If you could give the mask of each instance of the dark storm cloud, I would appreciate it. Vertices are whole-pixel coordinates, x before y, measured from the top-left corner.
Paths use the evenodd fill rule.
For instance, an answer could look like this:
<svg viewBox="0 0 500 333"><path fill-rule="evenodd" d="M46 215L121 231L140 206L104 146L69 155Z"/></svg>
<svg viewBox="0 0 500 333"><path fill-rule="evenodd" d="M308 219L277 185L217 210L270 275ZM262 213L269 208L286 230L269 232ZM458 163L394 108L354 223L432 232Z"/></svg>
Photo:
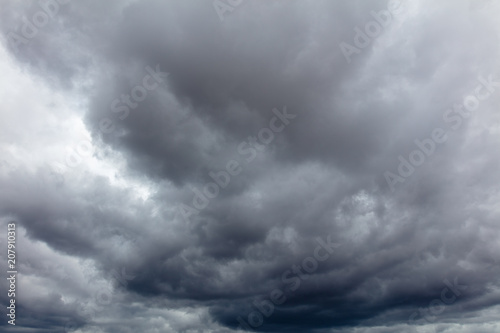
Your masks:
<svg viewBox="0 0 500 333"><path fill-rule="evenodd" d="M88 318L77 311L79 297L95 300L94 285L82 278L60 293L44 295L51 307L31 307L23 314L40 333L70 319L79 328L106 332L235 331L243 320L257 331L280 332L374 331L432 329L432 324L459 325L461 333L476 330L474 315L493 325L498 318L487 311L498 310L498 189L498 92L494 92L454 131L443 116L477 87L479 77L500 81L498 66L498 30L493 21L498 10L491 2L447 1L437 4L426 1L399 4L385 27L362 48L357 42L378 13L396 5L382 1L369 2L357 1L246 1L221 19L210 1L90 1L61 4L56 15L26 44L13 47L10 33L40 9L38 3L7 1L1 15L4 44L30 72L66 93L83 99L85 125L91 133L98 161L110 158L119 170L124 160L124 181L149 187L148 200L139 199L133 185L127 188L92 173L67 174L64 184L39 184L40 172L9 170L1 179L1 215L20 221L30 242L41 241L59 253L80 260L90 260L96 269L95 277L112 283L117 292L108 308ZM400 154L406 158L416 147L414 141L431 137L435 128L447 129L447 140L393 192L383 174L397 170ZM221 173L233 159L242 169L202 208L185 220L179 212L180 205L193 207L193 201L213 179L209 172ZM257 157L248 163L239 146L254 139L262 144L258 135L276 115L276 109L294 116L269 144L253 147ZM330 236L341 247L309 274L287 273L313 254L319 238ZM253 302L267 302L275 289L284 290L287 300L266 317ZM126 284L115 281L112 273L124 269L133 277ZM457 298L436 311L445 288ZM347 60L341 43L360 48ZM466 287L452 290L453 280ZM59 278L40 272L48 281ZM292 281L299 281L301 286L294 290Z"/></svg>

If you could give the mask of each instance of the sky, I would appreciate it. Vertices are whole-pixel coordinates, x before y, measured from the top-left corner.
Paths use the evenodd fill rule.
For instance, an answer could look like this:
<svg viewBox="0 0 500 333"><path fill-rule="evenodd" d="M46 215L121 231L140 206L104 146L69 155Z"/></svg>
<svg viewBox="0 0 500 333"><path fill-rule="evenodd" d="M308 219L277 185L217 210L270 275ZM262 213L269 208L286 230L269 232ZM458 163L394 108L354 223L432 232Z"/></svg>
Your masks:
<svg viewBox="0 0 500 333"><path fill-rule="evenodd" d="M311 332L316 333L456 333L500 333L500 170L500 62L500 2L493 0L347 0L81 0L0 0L0 248L2 332L151 333ZM8 232L12 223L16 230L15 322L9 315Z"/></svg>

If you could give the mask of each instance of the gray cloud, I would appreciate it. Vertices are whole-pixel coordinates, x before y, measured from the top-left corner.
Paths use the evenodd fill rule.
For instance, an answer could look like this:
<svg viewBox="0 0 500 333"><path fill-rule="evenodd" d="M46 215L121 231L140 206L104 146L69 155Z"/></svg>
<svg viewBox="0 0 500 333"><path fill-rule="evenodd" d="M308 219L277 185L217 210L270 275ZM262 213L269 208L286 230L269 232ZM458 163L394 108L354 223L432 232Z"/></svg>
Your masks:
<svg viewBox="0 0 500 333"><path fill-rule="evenodd" d="M0 65L6 76L0 92L5 101L0 108L4 120L0 137L0 220L19 223L19 266L18 327L35 332L235 332L244 325L260 332L498 332L498 180L498 88L454 129L448 114L478 87L478 76L500 82L498 38L498 5L492 1L403 2L386 25L363 48L355 43L379 13L394 5L385 1L246 1L224 14L222 21L211 1L96 1L59 3L57 12L25 43L13 45L12 32L22 35L25 22L42 10L47 2L4 0L0 28L3 42ZM399 155L407 159L436 128L445 129L447 137L410 175L392 189L384 175L388 171L398 174ZM306 275L303 260L313 255L319 238L328 237L341 247ZM186 219L178 207L193 207L197 196L209 197L204 189L211 181L219 192ZM272 290L283 290L287 302L275 304L271 315L254 304L270 304ZM224 186L215 182L213 174L226 174L230 160L241 168ZM285 109L295 117L279 132L269 122ZM342 42L360 48L346 60ZM263 128L272 128L274 140L264 143ZM464 287L457 296L449 285L455 280ZM438 308L442 301L453 294L457 299ZM2 305L10 301L2 292ZM2 330L13 331L4 321ZM169 74L153 76L153 70Z"/></svg>

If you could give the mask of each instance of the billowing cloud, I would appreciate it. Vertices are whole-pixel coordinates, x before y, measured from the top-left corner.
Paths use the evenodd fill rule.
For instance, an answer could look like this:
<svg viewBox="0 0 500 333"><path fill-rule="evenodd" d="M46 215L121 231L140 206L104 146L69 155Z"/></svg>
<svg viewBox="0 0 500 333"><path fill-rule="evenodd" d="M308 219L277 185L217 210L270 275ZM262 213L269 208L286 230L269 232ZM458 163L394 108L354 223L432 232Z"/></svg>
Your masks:
<svg viewBox="0 0 500 333"><path fill-rule="evenodd" d="M40 332L228 332L251 330L261 332L497 332L499 328L499 184L500 94L498 3L491 1L300 1L163 1L157 0L69 1L57 0L23 1L5 0L0 15L2 90L0 145L0 218L3 228L1 245L7 247L7 224L17 224L16 327L3 320L2 330ZM12 298L2 291L0 299L6 307ZM10 289L5 278L1 290ZM7 268L7 255L0 257Z"/></svg>

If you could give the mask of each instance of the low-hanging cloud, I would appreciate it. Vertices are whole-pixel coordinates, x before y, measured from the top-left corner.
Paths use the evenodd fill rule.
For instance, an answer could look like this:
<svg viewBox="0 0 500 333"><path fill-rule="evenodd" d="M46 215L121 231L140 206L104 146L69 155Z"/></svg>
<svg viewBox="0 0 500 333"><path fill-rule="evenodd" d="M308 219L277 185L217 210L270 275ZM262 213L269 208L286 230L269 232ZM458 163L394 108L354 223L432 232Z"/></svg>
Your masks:
<svg viewBox="0 0 500 333"><path fill-rule="evenodd" d="M499 328L498 207L500 117L498 112L499 6L495 1L336 1L254 1L150 0L26 1L4 0L0 12L0 65L3 72L0 145L0 219L6 236L7 224L14 220L19 227L19 266L16 327L2 321L2 331L64 332L236 332L241 329L262 332L497 332ZM318 244L339 244L326 260L319 262ZM9 296L2 292L0 299L6 306Z"/></svg>

